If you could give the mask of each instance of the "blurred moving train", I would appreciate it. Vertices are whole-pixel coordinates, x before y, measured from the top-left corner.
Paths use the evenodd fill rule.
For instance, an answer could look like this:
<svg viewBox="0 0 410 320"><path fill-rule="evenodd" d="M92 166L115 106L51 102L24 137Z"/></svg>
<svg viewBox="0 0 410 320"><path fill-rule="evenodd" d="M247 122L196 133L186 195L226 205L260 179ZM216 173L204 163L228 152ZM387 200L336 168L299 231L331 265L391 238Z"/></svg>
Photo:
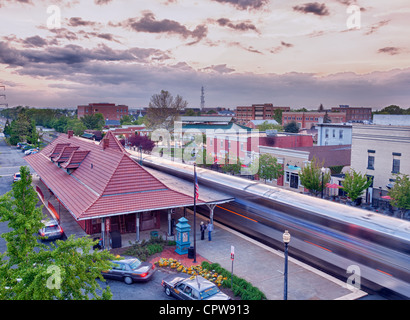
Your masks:
<svg viewBox="0 0 410 320"><path fill-rule="evenodd" d="M410 298L410 222L322 199L267 185L262 183L220 173L205 169L197 168L198 183L235 197L235 201L217 206L214 211L215 220L252 237L270 246L283 249L282 234L286 228L292 236L289 254L322 270L347 280L354 270L360 278L359 284L376 291L387 289L404 298ZM143 155L143 164L151 168L191 181L193 180L193 166L153 156ZM197 211L209 216L208 211L198 206Z"/></svg>

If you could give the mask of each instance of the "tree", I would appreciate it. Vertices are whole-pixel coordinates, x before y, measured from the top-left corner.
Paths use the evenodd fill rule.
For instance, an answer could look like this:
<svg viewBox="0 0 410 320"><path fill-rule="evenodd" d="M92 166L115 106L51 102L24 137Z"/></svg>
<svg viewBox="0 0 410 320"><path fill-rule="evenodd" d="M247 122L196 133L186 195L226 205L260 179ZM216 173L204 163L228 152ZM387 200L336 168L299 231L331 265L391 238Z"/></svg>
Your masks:
<svg viewBox="0 0 410 320"><path fill-rule="evenodd" d="M35 208L38 201L37 195L31 185L32 180L28 167L20 167L21 180L14 183L11 191L0 197L0 221L8 222L9 232L2 234L7 244L7 249L5 253L0 255L0 299L24 300L33 299L37 300L99 299L110 299L112 295L109 288L102 290L96 279L104 280L100 271L110 268L110 259L115 258L107 251L93 251L92 248L95 242L88 238L75 239L72 235L65 241L57 241L49 247L37 242L39 238L37 231L45 225L40 220L44 217L40 208ZM98 295L97 291L102 291L101 296Z"/></svg>
<svg viewBox="0 0 410 320"><path fill-rule="evenodd" d="M264 121L263 123L257 126L257 128L259 131L263 131L275 129L278 131L282 131L283 129L281 125L276 124L268 123L268 121Z"/></svg>
<svg viewBox="0 0 410 320"><path fill-rule="evenodd" d="M394 176L396 180L393 188L389 190L388 194L391 198L391 204L396 207L400 209L402 218L405 211L410 209L410 183L409 176L405 174L399 174Z"/></svg>
<svg viewBox="0 0 410 320"><path fill-rule="evenodd" d="M352 169L350 171L345 174L345 178L343 182L342 183L342 187L351 201L354 201L360 197L364 191L365 190L370 186L372 182L372 178L355 171L356 170Z"/></svg>
<svg viewBox="0 0 410 320"><path fill-rule="evenodd" d="M331 177L330 172L326 171L323 175L323 180L322 177L322 172L321 168L323 167L324 161L320 164L314 156L310 163L303 167L299 175L300 181L303 186L316 196L324 190L326 185L330 180Z"/></svg>
<svg viewBox="0 0 410 320"><path fill-rule="evenodd" d="M130 115L124 115L120 120L120 124L123 125L131 125L132 123L132 119Z"/></svg>
<svg viewBox="0 0 410 320"><path fill-rule="evenodd" d="M236 174L240 174L241 172L241 170L242 164L238 156L236 159L226 156L225 159L225 163L222 168L222 171L226 173L230 173L234 175Z"/></svg>
<svg viewBox="0 0 410 320"><path fill-rule="evenodd" d="M276 179L284 174L284 172L281 164L278 163L276 158L269 154L262 154L259 158L259 177L265 180L265 184L267 180L271 180Z"/></svg>
<svg viewBox="0 0 410 320"><path fill-rule="evenodd" d="M294 133L298 133L299 131L299 125L294 121L292 121L290 122L285 125L284 126L284 130L285 132Z"/></svg>
<svg viewBox="0 0 410 320"><path fill-rule="evenodd" d="M89 115L85 115L80 119L83 124L85 125L86 129L93 130L102 130L105 124L104 116L100 113L95 113L97 114Z"/></svg>
<svg viewBox="0 0 410 320"><path fill-rule="evenodd" d="M175 120L179 113L187 107L187 103L182 97L178 95L174 98L168 91L161 90L161 94L154 94L151 98L147 111L145 124L151 129L164 128L168 130L172 127Z"/></svg>
<svg viewBox="0 0 410 320"><path fill-rule="evenodd" d="M142 151L143 151L146 153L150 153L153 149L155 147L155 143L148 137L146 136L133 134L129 139L128 137L128 143L133 147L139 148L141 146Z"/></svg>

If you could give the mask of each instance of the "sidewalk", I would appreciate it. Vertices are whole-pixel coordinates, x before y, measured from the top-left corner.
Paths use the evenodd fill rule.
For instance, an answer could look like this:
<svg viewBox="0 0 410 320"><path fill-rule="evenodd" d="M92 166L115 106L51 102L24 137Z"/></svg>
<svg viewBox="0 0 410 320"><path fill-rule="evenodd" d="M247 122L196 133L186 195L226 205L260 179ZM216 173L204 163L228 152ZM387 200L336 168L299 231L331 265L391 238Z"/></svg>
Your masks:
<svg viewBox="0 0 410 320"><path fill-rule="evenodd" d="M245 236L216 222L212 234L212 241L208 241L207 234L204 240L200 240L199 223L208 220L204 217L197 215L197 261L207 260L218 263L225 269L230 271L232 267L230 256L231 245L235 246L234 274L248 281L265 293L268 300L283 300L284 273L284 254ZM294 259L289 256L288 273L288 300L326 300L343 299L350 300L357 299L365 295L365 292L358 290L348 290L345 283ZM193 214L187 214L186 218L193 224ZM175 253L174 258L182 257Z"/></svg>

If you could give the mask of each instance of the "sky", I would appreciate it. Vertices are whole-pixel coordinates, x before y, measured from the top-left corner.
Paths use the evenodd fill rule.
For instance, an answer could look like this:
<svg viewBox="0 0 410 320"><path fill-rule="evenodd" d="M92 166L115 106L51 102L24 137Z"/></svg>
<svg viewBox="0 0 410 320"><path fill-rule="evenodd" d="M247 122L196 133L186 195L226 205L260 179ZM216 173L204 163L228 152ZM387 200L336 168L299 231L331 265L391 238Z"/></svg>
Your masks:
<svg viewBox="0 0 410 320"><path fill-rule="evenodd" d="M7 103L11 107L19 105L46 108L75 108L79 105L97 102L107 102L127 105L132 109L147 107L152 96L165 89L175 96L180 95L187 101L190 108L200 107L201 86L205 93L205 107L223 107L233 109L238 106L266 103L294 108L317 109L321 103L326 108L342 105L371 107L375 110L394 104L406 108L410 108L410 0L330 0L326 1L294 0L116 0L0 0L0 87L0 96L0 103Z"/></svg>

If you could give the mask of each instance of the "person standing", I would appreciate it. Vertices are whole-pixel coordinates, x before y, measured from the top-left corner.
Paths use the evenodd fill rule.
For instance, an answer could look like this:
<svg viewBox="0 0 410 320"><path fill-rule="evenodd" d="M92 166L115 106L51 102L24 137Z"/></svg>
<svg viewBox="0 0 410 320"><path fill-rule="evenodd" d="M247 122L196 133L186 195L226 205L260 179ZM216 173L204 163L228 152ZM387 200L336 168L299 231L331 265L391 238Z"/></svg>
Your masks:
<svg viewBox="0 0 410 320"><path fill-rule="evenodd" d="M208 232L208 241L209 241L213 240L211 238L211 234L213 230L213 224L212 222L208 220L207 228Z"/></svg>
<svg viewBox="0 0 410 320"><path fill-rule="evenodd" d="M204 239L205 230L207 229L207 227L204 223L202 220L200 224L201 240L205 240Z"/></svg>

